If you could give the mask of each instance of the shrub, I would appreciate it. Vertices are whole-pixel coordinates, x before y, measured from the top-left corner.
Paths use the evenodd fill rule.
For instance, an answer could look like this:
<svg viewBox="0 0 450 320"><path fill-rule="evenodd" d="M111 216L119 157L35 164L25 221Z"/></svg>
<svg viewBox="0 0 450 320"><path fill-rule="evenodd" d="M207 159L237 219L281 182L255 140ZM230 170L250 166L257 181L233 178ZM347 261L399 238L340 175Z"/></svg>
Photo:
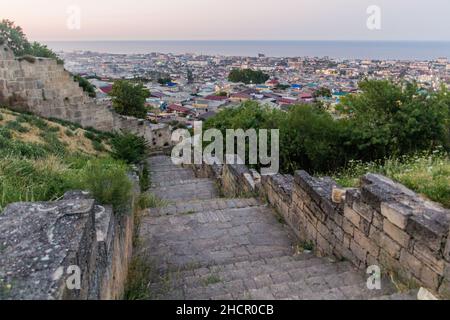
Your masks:
<svg viewBox="0 0 450 320"><path fill-rule="evenodd" d="M163 200L159 198L153 194L148 192L146 193L141 194L138 200L138 204L140 209L156 208L163 207L167 204L166 201Z"/></svg>
<svg viewBox="0 0 450 320"><path fill-rule="evenodd" d="M11 121L7 123L5 127L8 129L18 132L23 133L29 132L29 129L23 126L22 125L19 121Z"/></svg>
<svg viewBox="0 0 450 320"><path fill-rule="evenodd" d="M107 150L105 148L102 143L103 142L95 141L96 140L92 141L92 145L94 149L95 150L99 152L103 152Z"/></svg>
<svg viewBox="0 0 450 320"><path fill-rule="evenodd" d="M148 165L145 161L144 164L142 172L140 175L140 186L141 192L144 192L148 190L150 186L150 173L148 167Z"/></svg>
<svg viewBox="0 0 450 320"><path fill-rule="evenodd" d="M66 129L65 132L66 136L71 137L73 137L75 135L73 131L69 129Z"/></svg>
<svg viewBox="0 0 450 320"><path fill-rule="evenodd" d="M112 150L112 154L113 158L123 160L130 164L137 164L144 160L146 155L147 145L145 138L136 136L136 135L129 132L123 132L111 139Z"/></svg>
<svg viewBox="0 0 450 320"><path fill-rule="evenodd" d="M90 191L99 202L103 204L113 205L116 213L123 214L129 208L132 191L132 184L127 175L127 167L126 165L108 158L103 158L99 159L94 159L88 162L81 174L80 188Z"/></svg>

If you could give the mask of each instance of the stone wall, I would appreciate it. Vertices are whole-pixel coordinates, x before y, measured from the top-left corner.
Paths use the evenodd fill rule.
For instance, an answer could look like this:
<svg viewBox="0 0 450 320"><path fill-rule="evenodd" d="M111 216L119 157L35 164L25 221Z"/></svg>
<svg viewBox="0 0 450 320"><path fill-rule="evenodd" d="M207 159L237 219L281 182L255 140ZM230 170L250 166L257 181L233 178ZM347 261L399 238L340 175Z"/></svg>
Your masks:
<svg viewBox="0 0 450 320"><path fill-rule="evenodd" d="M405 187L383 176L371 174L364 176L361 181L361 187L357 189L341 189L331 178L315 178L303 171L296 172L295 176L283 175L264 176L259 182L258 174L245 169L241 166L224 165L219 178L223 189L238 195L242 192L247 192L252 188L268 201L282 216L301 241L314 245L315 251L318 255L335 257L349 260L356 266L364 269L373 265L379 266L383 272L389 272L405 283L424 287L445 298L450 298L450 238L448 237L450 228L450 212L439 205L426 200ZM204 168L200 172L211 172ZM247 182L252 179L254 184Z"/></svg>
<svg viewBox="0 0 450 320"><path fill-rule="evenodd" d="M90 127L103 131L112 131L127 130L145 137L149 144L150 148L161 148L171 144L171 128L166 125L154 125L149 122L130 117L126 117L116 114L110 106L98 102L87 95L62 65L58 65L54 59L37 58L31 62L25 59L15 57L10 49L3 45L0 49L0 104L18 111L30 112L42 117L60 119L79 124L84 127Z"/></svg>
<svg viewBox="0 0 450 320"><path fill-rule="evenodd" d="M132 203L134 199L130 202L131 207L129 214L115 215L112 207L98 205L87 192L67 192L61 200L53 202L31 203L17 203L9 205L0 216L0 299L21 300L101 300L120 299L123 295L129 264L131 260L134 222ZM73 266L79 267L81 283L79 290L66 284L75 284ZM139 187L135 184L135 194Z"/></svg>

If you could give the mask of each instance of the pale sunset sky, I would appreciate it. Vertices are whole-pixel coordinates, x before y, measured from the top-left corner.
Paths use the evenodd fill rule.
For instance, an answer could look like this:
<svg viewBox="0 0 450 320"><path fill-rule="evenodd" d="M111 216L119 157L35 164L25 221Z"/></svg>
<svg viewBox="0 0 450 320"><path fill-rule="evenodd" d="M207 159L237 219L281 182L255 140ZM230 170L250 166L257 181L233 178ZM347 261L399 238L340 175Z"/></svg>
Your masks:
<svg viewBox="0 0 450 320"><path fill-rule="evenodd" d="M68 0L0 0L0 19L10 19L22 26L29 38L33 40L202 40L427 40L450 41L450 0ZM371 31L365 26L369 15L365 12L370 5L378 5L381 9L381 30ZM80 30L70 30L67 26L69 15L66 10L72 6L80 7Z"/></svg>

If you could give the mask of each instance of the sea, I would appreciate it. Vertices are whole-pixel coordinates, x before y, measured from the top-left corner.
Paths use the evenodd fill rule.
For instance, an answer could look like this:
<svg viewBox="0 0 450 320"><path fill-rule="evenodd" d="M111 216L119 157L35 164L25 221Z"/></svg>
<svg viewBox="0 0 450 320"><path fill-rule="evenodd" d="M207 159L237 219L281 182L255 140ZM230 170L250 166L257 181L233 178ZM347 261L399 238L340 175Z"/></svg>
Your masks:
<svg viewBox="0 0 450 320"><path fill-rule="evenodd" d="M182 54L190 53L195 54L233 56L255 56L263 54L269 57L327 57L337 59L367 59L390 60L433 60L439 58L450 58L450 42L420 41L190 41L184 40L182 41L50 41L44 42L53 50L66 52L79 51L88 51L104 53L129 54L163 53Z"/></svg>

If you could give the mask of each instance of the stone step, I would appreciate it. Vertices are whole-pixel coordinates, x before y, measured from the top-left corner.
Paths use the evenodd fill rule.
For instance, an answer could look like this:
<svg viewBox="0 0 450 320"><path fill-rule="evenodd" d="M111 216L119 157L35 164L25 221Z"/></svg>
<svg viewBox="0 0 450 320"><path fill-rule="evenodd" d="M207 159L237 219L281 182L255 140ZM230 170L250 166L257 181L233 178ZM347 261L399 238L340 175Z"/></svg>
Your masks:
<svg viewBox="0 0 450 320"><path fill-rule="evenodd" d="M173 180L159 179L161 181L156 182L151 179L151 188L155 189L156 188L169 187L176 186L180 186L192 184L197 184L201 182L209 182L212 180L206 179L197 179L193 179L180 180L182 179Z"/></svg>
<svg viewBox="0 0 450 320"><path fill-rule="evenodd" d="M183 215L211 211L215 211L229 209L244 208L260 206L264 206L261 202L254 198L231 199L217 198L208 200L202 200L182 201L171 204L161 208L151 209L149 214L152 216L180 215Z"/></svg>
<svg viewBox="0 0 450 320"><path fill-rule="evenodd" d="M285 268L286 264L280 264L273 262L269 264L262 263L262 266L270 266L270 270L260 267L258 271L254 271L258 267L244 268L234 270L208 273L204 268L193 271L194 275L172 283L163 285L157 284L151 286L152 294L160 299L170 299L174 298L194 300L219 299L257 299L315 299L365 299L382 296L393 292L393 287L387 279L383 280L382 290L368 290L366 284L366 279L360 272L356 272L353 266L348 262L335 263L324 259L311 258L304 260L292 261L287 270L282 271L278 268ZM271 259L275 262L279 259Z"/></svg>
<svg viewBox="0 0 450 320"><path fill-rule="evenodd" d="M286 226L278 222L269 208L260 206L256 207L240 208L197 213L186 215L180 215L156 217L148 216L142 220L140 235L143 241L143 250L150 253L156 259L159 270L178 270L192 265L205 266L246 261L252 261L264 258L280 257L286 255L293 255L293 239Z"/></svg>
<svg viewBox="0 0 450 320"><path fill-rule="evenodd" d="M218 197L218 193L214 182L209 180L200 180L187 184L167 186L155 188L151 188L149 191L159 198L165 200L173 202L181 201L200 200L206 200L216 198Z"/></svg>

